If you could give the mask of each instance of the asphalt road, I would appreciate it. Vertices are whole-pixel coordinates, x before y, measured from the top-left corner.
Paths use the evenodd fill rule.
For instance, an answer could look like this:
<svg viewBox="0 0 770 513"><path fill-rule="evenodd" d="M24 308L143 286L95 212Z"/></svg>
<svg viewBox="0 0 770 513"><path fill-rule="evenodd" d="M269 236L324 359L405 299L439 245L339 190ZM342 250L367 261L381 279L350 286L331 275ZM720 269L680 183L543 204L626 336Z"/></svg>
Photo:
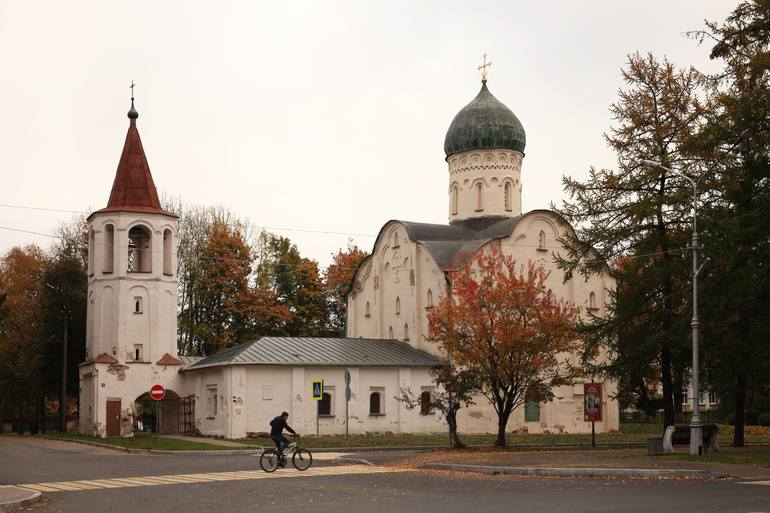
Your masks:
<svg viewBox="0 0 770 513"><path fill-rule="evenodd" d="M481 511L521 513L558 512L698 512L743 513L770 512L770 486L743 484L731 481L650 481L538 479L427 472L401 472L395 469L393 473L304 476L291 478L289 472L269 478L125 488L99 489L49 493L41 504L31 509L42 512L207 512L353 512L444 513ZM251 470L259 467L255 457L165 456L131 455L67 443L0 438L0 485L132 476Z"/></svg>

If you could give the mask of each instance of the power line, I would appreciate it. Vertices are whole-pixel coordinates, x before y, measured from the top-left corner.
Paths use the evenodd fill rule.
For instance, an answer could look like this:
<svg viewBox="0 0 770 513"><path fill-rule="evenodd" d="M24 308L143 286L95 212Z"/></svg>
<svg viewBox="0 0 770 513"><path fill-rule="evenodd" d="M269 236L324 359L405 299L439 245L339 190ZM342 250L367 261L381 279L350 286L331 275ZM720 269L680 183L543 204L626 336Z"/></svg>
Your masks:
<svg viewBox="0 0 770 513"><path fill-rule="evenodd" d="M280 231L306 233L310 233L328 235L336 235L366 237L376 237L376 235L370 234L329 230L324 230L268 226L250 225L248 227L270 231ZM40 211L79 214L86 215L92 213L87 211L82 211L54 208L50 208L22 205L0 204L1 208L9 208ZM14 230L18 232L23 230Z"/></svg>

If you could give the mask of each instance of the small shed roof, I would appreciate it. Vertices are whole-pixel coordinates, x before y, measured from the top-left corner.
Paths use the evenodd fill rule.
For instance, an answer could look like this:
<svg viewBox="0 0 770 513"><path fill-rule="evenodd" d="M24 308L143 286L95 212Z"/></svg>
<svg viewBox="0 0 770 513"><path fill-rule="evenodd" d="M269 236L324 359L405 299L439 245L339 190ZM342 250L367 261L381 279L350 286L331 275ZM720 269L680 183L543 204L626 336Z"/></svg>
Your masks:
<svg viewBox="0 0 770 513"><path fill-rule="evenodd" d="M183 367L183 371L228 365L351 366L408 366L431 367L445 363L426 352L415 349L405 342L389 339L336 338L276 337L264 337L258 340L242 344L203 358L187 366Z"/></svg>

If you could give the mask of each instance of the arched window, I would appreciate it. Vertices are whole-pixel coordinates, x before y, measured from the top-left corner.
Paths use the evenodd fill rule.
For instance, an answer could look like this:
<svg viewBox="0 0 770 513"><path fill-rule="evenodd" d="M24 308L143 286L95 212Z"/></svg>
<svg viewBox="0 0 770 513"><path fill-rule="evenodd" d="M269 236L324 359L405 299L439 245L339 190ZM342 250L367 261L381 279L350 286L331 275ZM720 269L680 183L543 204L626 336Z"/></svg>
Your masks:
<svg viewBox="0 0 770 513"><path fill-rule="evenodd" d="M408 323L405 323L404 326L404 341L408 341L409 339L409 328Z"/></svg>
<svg viewBox="0 0 770 513"><path fill-rule="evenodd" d="M483 183L479 182L475 184L476 194L476 211L480 211L483 210L482 195L482 184Z"/></svg>
<svg viewBox="0 0 770 513"><path fill-rule="evenodd" d="M400 246L399 237L399 236L398 232L394 232L393 239L393 247L396 248Z"/></svg>
<svg viewBox="0 0 770 513"><path fill-rule="evenodd" d="M545 232L541 230L539 234L539 238L538 247L539 250L546 250L546 237Z"/></svg>
<svg viewBox="0 0 770 513"><path fill-rule="evenodd" d="M433 412L432 403L432 394L430 390L423 390L420 396L420 415L428 415Z"/></svg>
<svg viewBox="0 0 770 513"><path fill-rule="evenodd" d="M382 406L381 393L377 391L370 393L370 415L382 415Z"/></svg>
<svg viewBox="0 0 770 513"><path fill-rule="evenodd" d="M399 315L401 311L401 305L400 298L398 297L396 298L395 307L395 311L396 315Z"/></svg>
<svg viewBox="0 0 770 513"><path fill-rule="evenodd" d="M152 272L152 259L151 236L150 230L142 226L135 226L129 232L128 259L128 272L136 272L147 273Z"/></svg>
<svg viewBox="0 0 770 513"><path fill-rule="evenodd" d="M318 414L324 416L332 416L331 404L332 406L332 397L330 393L324 391L322 398L319 402L318 407Z"/></svg>
<svg viewBox="0 0 770 513"><path fill-rule="evenodd" d="M594 292L592 290L589 295L589 309L591 310L595 310L597 309L596 304L596 296Z"/></svg>
<svg viewBox="0 0 770 513"><path fill-rule="evenodd" d="M106 225L104 230L105 238L103 252L104 250L104 262L103 273L112 273L114 269L115 232L113 224L111 224Z"/></svg>
<svg viewBox="0 0 770 513"><path fill-rule="evenodd" d="M433 306L433 297L432 290L428 288L426 301L426 305L428 308L432 308Z"/></svg>
<svg viewBox="0 0 770 513"><path fill-rule="evenodd" d="M95 250L94 232L92 228L89 232L88 245L88 272L89 276L94 274L94 248Z"/></svg>
<svg viewBox="0 0 770 513"><path fill-rule="evenodd" d="M393 339L393 329L391 325L389 328L388 337L389 339Z"/></svg>
<svg viewBox="0 0 770 513"><path fill-rule="evenodd" d="M163 233L163 273L170 276L173 275L172 252L172 245L173 237L171 229L165 229Z"/></svg>
<svg viewBox="0 0 770 513"><path fill-rule="evenodd" d="M458 201L459 189L456 184L452 186L451 199L451 211L452 215L456 215L458 212Z"/></svg>
<svg viewBox="0 0 770 513"><path fill-rule="evenodd" d="M506 211L510 211L512 210L511 201L511 193L512 187L510 182L506 182L504 186L504 201L505 209Z"/></svg>
<svg viewBox="0 0 770 513"><path fill-rule="evenodd" d="M143 312L142 297L138 296L134 298L134 313L137 314L142 314Z"/></svg>
<svg viewBox="0 0 770 513"><path fill-rule="evenodd" d="M370 317L370 303L367 301L365 305L365 317Z"/></svg>

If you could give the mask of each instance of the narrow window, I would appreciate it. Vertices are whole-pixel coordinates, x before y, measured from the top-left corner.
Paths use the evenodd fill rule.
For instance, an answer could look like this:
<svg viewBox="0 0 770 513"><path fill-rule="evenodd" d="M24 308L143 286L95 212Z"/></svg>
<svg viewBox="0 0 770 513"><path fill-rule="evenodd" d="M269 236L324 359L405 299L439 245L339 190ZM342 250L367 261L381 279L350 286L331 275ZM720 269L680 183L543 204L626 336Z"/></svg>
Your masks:
<svg viewBox="0 0 770 513"><path fill-rule="evenodd" d="M322 416L330 416L332 415L331 411L331 407L332 397L330 393L324 392L322 398L319 402L318 407L318 414Z"/></svg>
<svg viewBox="0 0 770 513"><path fill-rule="evenodd" d="M718 402L716 393L713 391L709 391L708 394L708 403L714 405L712 404L717 404Z"/></svg>
<svg viewBox="0 0 770 513"><path fill-rule="evenodd" d="M370 415L382 415L381 404L381 396L380 392L375 391L370 394Z"/></svg>
<svg viewBox="0 0 770 513"><path fill-rule="evenodd" d="M398 296L396 299L395 307L395 311L396 315L400 315L401 309L401 304L400 299Z"/></svg>
<svg viewBox="0 0 770 513"><path fill-rule="evenodd" d="M152 272L152 259L151 236L150 230L142 226L136 226L129 231L128 258L128 272L138 272L147 273Z"/></svg>
<svg viewBox="0 0 770 513"><path fill-rule="evenodd" d="M540 251L546 250L546 237L545 232L541 230L539 234L538 250L542 250Z"/></svg>
<svg viewBox="0 0 770 513"><path fill-rule="evenodd" d="M597 309L596 304L596 296L594 292L592 291L589 296L589 309L591 310L595 310Z"/></svg>
<svg viewBox="0 0 770 513"><path fill-rule="evenodd" d="M143 312L143 302L142 297L134 297L134 314L142 314Z"/></svg>
<svg viewBox="0 0 770 513"><path fill-rule="evenodd" d="M92 228L89 232L88 249L88 272L89 276L94 274L94 251L95 249L94 232Z"/></svg>
<svg viewBox="0 0 770 513"><path fill-rule="evenodd" d="M476 211L482 211L483 209L482 198L482 183L478 182L475 187L476 189Z"/></svg>
<svg viewBox="0 0 770 513"><path fill-rule="evenodd" d="M210 419L214 419L218 411L218 399L217 390L216 386L207 386L207 407L208 405L207 418Z"/></svg>
<svg viewBox="0 0 770 513"><path fill-rule="evenodd" d="M452 215L456 215L458 212L458 201L459 189L457 185L452 186L451 207Z"/></svg>
<svg viewBox="0 0 770 513"><path fill-rule="evenodd" d="M684 389L681 394L682 396L682 404L686 405L687 404L689 403L689 399L688 390L686 389Z"/></svg>
<svg viewBox="0 0 770 513"><path fill-rule="evenodd" d="M105 226L105 238L103 252L104 250L104 262L103 273L112 273L114 268L114 249L115 245L114 241L115 237L115 232L114 227L111 223Z"/></svg>
<svg viewBox="0 0 770 513"><path fill-rule="evenodd" d="M393 238L394 242L393 243L393 247L396 248L400 247L399 239L399 235L398 232L395 232Z"/></svg>
<svg viewBox="0 0 770 513"><path fill-rule="evenodd" d="M430 390L424 390L420 396L420 415L428 415L433 413L432 402L432 394Z"/></svg>
<svg viewBox="0 0 770 513"><path fill-rule="evenodd" d="M433 297L432 290L430 289L428 289L427 294L426 304L428 308L432 308L434 306L433 303Z"/></svg>
<svg viewBox="0 0 770 513"><path fill-rule="evenodd" d="M512 210L511 203L511 191L512 187L510 182L506 182L504 188L504 195L505 209L506 211L510 211Z"/></svg>
<svg viewBox="0 0 770 513"><path fill-rule="evenodd" d="M525 422L536 422L540 421L540 406L539 402L534 402L530 401L525 404Z"/></svg>
<svg viewBox="0 0 770 513"><path fill-rule="evenodd" d="M134 361L139 362L143 361L143 345L139 344L135 344L134 347Z"/></svg>
<svg viewBox="0 0 770 513"><path fill-rule="evenodd" d="M365 317L370 317L370 304L367 300L365 307Z"/></svg>
<svg viewBox="0 0 770 513"><path fill-rule="evenodd" d="M172 255L172 242L173 238L171 229L165 229L163 235L163 273L170 276L173 274Z"/></svg>
<svg viewBox="0 0 770 513"><path fill-rule="evenodd" d="M393 329L391 325L389 328L388 337L389 339L393 339Z"/></svg>
<svg viewBox="0 0 770 513"><path fill-rule="evenodd" d="M405 323L404 328L404 341L409 341L409 330L408 323Z"/></svg>

